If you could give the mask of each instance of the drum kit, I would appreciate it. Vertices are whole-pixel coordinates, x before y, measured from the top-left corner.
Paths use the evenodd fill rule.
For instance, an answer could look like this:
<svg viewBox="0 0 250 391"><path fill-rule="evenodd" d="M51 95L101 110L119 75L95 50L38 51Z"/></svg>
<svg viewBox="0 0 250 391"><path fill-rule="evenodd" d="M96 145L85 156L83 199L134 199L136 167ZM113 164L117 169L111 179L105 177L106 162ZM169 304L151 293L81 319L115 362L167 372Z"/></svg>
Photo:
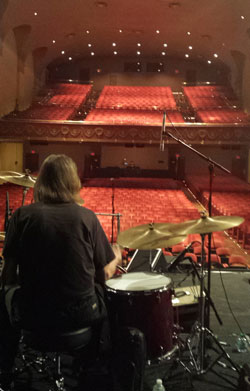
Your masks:
<svg viewBox="0 0 250 391"><path fill-rule="evenodd" d="M191 370L180 358L180 363L190 372L194 371L198 374L206 373L214 363L205 367L205 347L207 338L212 338L220 352L219 358L223 356L230 364L232 369L239 370L210 330L205 325L205 307L207 303L211 304L210 294L205 287L205 236L213 232L226 230L238 226L245 220L241 217L235 216L220 216L210 217L202 212L200 219L175 223L151 223L133 227L118 234L117 243L123 248L143 250L150 250L149 257L150 272L135 272L127 273L125 268L120 268L125 273L106 281L106 288L109 301L116 315L116 321L123 326L138 328L144 333L147 345L147 353L148 363L173 358L176 352L187 347L190 353ZM188 337L185 345L179 338L174 335L174 327L172 298L173 294L171 277L155 272L151 254L151 250L167 248L184 241L188 234L201 234L201 268L198 273L191 259L189 259L199 278L200 286L199 318L195 325L192 335ZM9 182L23 187L23 196L22 205L24 205L25 197L29 188L33 188L37 179L27 170L24 174L10 171L0 171L0 183ZM9 219L8 195L6 205L6 215ZM0 241L4 241L5 233L0 231ZM197 341L195 348L195 354L193 340Z"/></svg>
<svg viewBox="0 0 250 391"><path fill-rule="evenodd" d="M199 315L197 320L194 324L190 334L184 342L176 330L173 318L173 291L171 278L165 273L160 273L151 267L149 271L129 272L125 269L123 274L114 277L106 282L107 294L111 308L115 314L115 321L118 326L132 327L141 330L144 334L147 346L147 358L149 364L167 359L176 358L181 365L189 372L198 375L206 373L216 363L220 363L219 359L223 357L227 360L231 369L239 370L212 332L205 324L205 307L211 303L209 293L206 289L204 280L207 272L205 268L205 253L204 249L205 235L218 231L223 231L238 226L245 220L241 217L235 216L220 216L210 217L202 212L200 219L176 223L151 223L134 227L119 233L116 241L122 248L148 250L168 248L182 241L190 234L200 234L202 251L199 272L190 257L189 260L199 277L200 292L199 303ZM212 364L208 363L206 353L208 339L217 346L218 356ZM182 359L180 354L189 351L188 366ZM149 265L153 265L149 255ZM224 367L228 365L223 363Z"/></svg>

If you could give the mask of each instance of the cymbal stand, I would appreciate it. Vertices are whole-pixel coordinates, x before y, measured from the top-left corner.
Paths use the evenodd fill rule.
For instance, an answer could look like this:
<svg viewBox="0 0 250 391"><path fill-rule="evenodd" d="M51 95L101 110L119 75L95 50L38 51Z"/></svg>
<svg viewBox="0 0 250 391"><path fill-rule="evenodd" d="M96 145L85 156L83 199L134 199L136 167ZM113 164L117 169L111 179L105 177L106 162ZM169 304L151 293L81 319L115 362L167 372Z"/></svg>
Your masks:
<svg viewBox="0 0 250 391"><path fill-rule="evenodd" d="M232 361L230 357L211 330L206 327L205 324L206 291L205 284L205 270L204 266L205 262L205 249L204 245L205 239L205 234L201 234L202 247L201 256L201 261L200 286L199 309L199 319L193 327L191 334L186 341L186 346L190 355L187 366L180 357L178 361L190 374L194 373L197 375L201 375L206 374L209 370L214 372L217 375L213 368L216 363L223 366L225 368L229 368L238 372L240 371L238 366ZM206 350L207 346L218 354L213 361L209 362L206 355ZM219 360L223 357L227 360L230 365L228 366ZM226 377L223 379L233 385ZM213 342L215 343L216 347L213 347Z"/></svg>
<svg viewBox="0 0 250 391"><path fill-rule="evenodd" d="M29 189L29 187L23 187L23 193L22 202L22 206L24 206L26 196Z"/></svg>

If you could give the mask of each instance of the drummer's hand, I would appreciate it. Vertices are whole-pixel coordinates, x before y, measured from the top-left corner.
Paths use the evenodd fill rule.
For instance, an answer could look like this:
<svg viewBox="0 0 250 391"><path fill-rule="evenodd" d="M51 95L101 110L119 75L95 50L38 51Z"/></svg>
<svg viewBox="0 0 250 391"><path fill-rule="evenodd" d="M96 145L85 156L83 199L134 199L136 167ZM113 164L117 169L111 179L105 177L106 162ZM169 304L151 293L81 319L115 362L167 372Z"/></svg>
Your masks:
<svg viewBox="0 0 250 391"><path fill-rule="evenodd" d="M116 261L117 259L117 264L121 265L122 263L122 255L121 246L120 248L119 244L116 243L112 245L112 248L115 255Z"/></svg>
<svg viewBox="0 0 250 391"><path fill-rule="evenodd" d="M122 263L122 255L121 250L118 244L115 244L111 246L115 255L115 258L104 267L105 280L107 280L111 278L115 273L116 271L117 265Z"/></svg>

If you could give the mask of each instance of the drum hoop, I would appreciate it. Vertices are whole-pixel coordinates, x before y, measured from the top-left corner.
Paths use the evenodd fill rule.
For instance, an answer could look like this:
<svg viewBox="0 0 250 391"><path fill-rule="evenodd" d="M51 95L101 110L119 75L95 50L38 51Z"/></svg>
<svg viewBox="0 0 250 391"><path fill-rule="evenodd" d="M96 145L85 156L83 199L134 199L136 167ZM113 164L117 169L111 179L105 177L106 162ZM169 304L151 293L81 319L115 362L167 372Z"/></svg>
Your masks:
<svg viewBox="0 0 250 391"><path fill-rule="evenodd" d="M111 292L116 293L118 292L125 295L139 295L143 293L157 293L165 291L171 290L171 287L165 286L161 286L163 287L149 289L137 290L125 290L117 289L109 287L106 284L106 290Z"/></svg>

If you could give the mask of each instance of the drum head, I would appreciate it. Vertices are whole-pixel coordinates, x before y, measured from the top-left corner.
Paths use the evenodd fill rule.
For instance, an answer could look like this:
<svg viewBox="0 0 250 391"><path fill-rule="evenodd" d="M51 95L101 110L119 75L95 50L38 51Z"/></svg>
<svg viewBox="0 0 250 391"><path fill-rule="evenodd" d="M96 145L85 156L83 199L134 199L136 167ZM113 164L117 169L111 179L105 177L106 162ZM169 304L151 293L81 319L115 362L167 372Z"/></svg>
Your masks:
<svg viewBox="0 0 250 391"><path fill-rule="evenodd" d="M131 291L131 292L142 291L155 291L161 289L165 289L169 287L171 283L171 279L161 274L146 272L137 272L131 273L123 274L118 277L113 278L107 281L106 282L106 286L116 291L122 291L126 292Z"/></svg>

